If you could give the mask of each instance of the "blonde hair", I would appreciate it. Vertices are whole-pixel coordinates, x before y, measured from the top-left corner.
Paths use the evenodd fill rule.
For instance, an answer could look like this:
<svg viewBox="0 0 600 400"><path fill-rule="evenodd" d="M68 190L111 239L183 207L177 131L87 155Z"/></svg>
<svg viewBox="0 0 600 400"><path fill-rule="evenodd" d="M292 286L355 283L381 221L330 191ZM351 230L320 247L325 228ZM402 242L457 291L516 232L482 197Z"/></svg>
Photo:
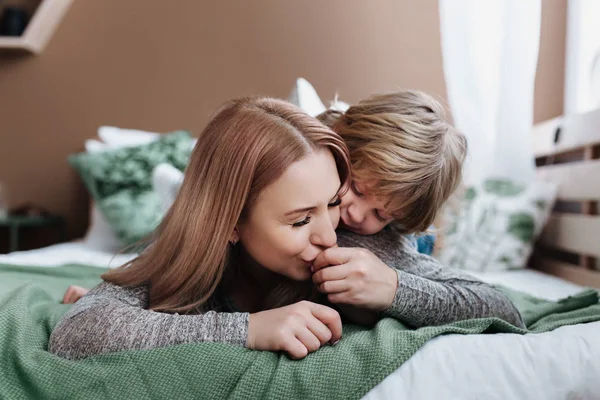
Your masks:
<svg viewBox="0 0 600 400"><path fill-rule="evenodd" d="M320 148L326 148L333 154L342 184L347 185L350 169L347 147L339 136L317 120L305 114L298 108L282 100L254 97L233 100L225 104L208 124L200 136L193 152L180 190L173 204L150 240L152 244L130 264L104 274L102 279L122 286L149 285L149 307L157 311L187 313L201 310L215 293L232 261L233 250L228 243L236 225L247 216L262 190L281 176L290 165Z"/></svg>
<svg viewBox="0 0 600 400"><path fill-rule="evenodd" d="M385 94L374 95L349 108L346 112L328 111L316 117L341 136L349 147L353 178L361 182L374 182L374 186L370 188L375 195L388 200L387 209L398 223L401 230L406 233L425 232L433 222L442 205L456 189L461 181L463 164L467 150L466 138L446 121L442 105L432 97L420 91L401 90Z"/></svg>

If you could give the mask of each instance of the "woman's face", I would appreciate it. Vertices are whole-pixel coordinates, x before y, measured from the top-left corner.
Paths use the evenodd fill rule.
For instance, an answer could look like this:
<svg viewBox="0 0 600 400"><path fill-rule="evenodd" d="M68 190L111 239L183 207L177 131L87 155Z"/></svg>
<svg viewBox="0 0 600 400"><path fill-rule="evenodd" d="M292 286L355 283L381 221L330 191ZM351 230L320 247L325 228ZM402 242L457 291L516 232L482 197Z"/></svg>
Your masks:
<svg viewBox="0 0 600 400"><path fill-rule="evenodd" d="M353 181L350 186L350 189L344 194L340 208L341 219L340 226L341 227L361 235L369 235L374 234L380 231L393 220L392 216L386 213L385 208L387 201L372 194L370 188L374 183L364 183Z"/></svg>
<svg viewBox="0 0 600 400"><path fill-rule="evenodd" d="M267 269L295 280L308 280L311 276L310 268L314 259L324 249L335 245L337 240L335 232L340 217L338 193L341 183L333 156L329 150L319 149L312 154L290 166L280 178L263 190L249 214L247 219L237 226L240 241L253 259Z"/></svg>

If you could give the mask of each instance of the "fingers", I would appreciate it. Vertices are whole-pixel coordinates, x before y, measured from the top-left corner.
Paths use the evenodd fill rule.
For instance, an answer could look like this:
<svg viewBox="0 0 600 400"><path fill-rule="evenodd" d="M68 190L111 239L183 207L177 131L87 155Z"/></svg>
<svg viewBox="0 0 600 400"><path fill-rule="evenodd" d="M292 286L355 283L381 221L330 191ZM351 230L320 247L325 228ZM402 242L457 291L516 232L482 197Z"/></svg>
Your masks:
<svg viewBox="0 0 600 400"><path fill-rule="evenodd" d="M254 313L249 315L247 347L256 350L285 351L291 358L299 359L304 357L311 352L318 350L322 345L328 342L334 344L341 339L342 331L341 317L337 311L329 307L307 301L302 301L285 307Z"/></svg>
<svg viewBox="0 0 600 400"><path fill-rule="evenodd" d="M327 281L332 281L344 279L348 276L348 269L343 265L337 265L325 268L324 268L314 273L312 277L313 282L317 285Z"/></svg>
<svg viewBox="0 0 600 400"><path fill-rule="evenodd" d="M330 294L329 293L327 297L328 301L334 304L347 304L351 305L353 302L348 296L346 292L340 292L338 293Z"/></svg>
<svg viewBox="0 0 600 400"><path fill-rule="evenodd" d="M328 327L332 335L330 341L334 343L340 340L342 336L342 325L341 318L338 312L333 309L329 307L314 303L307 303L310 304L310 310L313 316L314 316L320 321Z"/></svg>
<svg viewBox="0 0 600 400"><path fill-rule="evenodd" d="M65 304L69 304L69 300L71 296L71 292L72 290L70 285L69 287L65 293L63 297L62 303L63 302Z"/></svg>
<svg viewBox="0 0 600 400"><path fill-rule="evenodd" d="M311 330L306 327L304 327L296 332L296 337L303 345L309 353L313 352L317 350L321 347L321 342L319 338L313 334Z"/></svg>
<svg viewBox="0 0 600 400"><path fill-rule="evenodd" d="M64 297L63 298L63 303L66 304L72 304L76 302L88 292L88 290L84 288L78 286L72 285L70 285L65 293Z"/></svg>
<svg viewBox="0 0 600 400"><path fill-rule="evenodd" d="M307 323L307 327L310 332L319 340L321 346L326 343L331 341L332 334L328 327L319 320L315 318L311 318Z"/></svg>
<svg viewBox="0 0 600 400"><path fill-rule="evenodd" d="M63 303L66 304L70 304L74 303L74 298L76 295L76 286L70 285L72 286L69 286L63 298Z"/></svg>
<svg viewBox="0 0 600 400"><path fill-rule="evenodd" d="M286 342L282 350L288 353L292 359L302 359L308 355L308 350L306 346L297 338L292 338Z"/></svg>
<svg viewBox="0 0 600 400"><path fill-rule="evenodd" d="M292 358L299 359L317 350L326 343L336 343L341 337L341 320L338 313L334 310L328 307L310 303L318 307L311 307L312 315L305 322L305 326L299 328L295 333L295 340L291 340L286 343L286 350ZM337 327L336 320L339 320L339 333L333 334Z"/></svg>
<svg viewBox="0 0 600 400"><path fill-rule="evenodd" d="M329 248L321 252L315 259L313 263L313 267L315 271L317 271L325 267L332 265L339 265L347 263L349 259L352 249L350 248L346 248L332 247L334 248Z"/></svg>
<svg viewBox="0 0 600 400"><path fill-rule="evenodd" d="M322 283L318 285L318 289L321 293L330 294L342 293L348 291L352 288L350 283L346 280L338 280L334 281L327 281Z"/></svg>

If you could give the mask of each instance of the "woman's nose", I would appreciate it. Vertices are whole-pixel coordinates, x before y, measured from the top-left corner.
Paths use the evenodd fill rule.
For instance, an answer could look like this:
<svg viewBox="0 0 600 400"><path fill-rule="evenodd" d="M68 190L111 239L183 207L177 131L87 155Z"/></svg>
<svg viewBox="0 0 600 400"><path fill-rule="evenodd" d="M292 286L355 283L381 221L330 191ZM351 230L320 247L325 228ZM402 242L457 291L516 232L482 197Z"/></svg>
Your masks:
<svg viewBox="0 0 600 400"><path fill-rule="evenodd" d="M334 246L337 242L337 236L335 232L335 228L331 219L327 214L320 219L318 223L314 225L315 230L311 236L311 243L316 246L323 248L328 248Z"/></svg>

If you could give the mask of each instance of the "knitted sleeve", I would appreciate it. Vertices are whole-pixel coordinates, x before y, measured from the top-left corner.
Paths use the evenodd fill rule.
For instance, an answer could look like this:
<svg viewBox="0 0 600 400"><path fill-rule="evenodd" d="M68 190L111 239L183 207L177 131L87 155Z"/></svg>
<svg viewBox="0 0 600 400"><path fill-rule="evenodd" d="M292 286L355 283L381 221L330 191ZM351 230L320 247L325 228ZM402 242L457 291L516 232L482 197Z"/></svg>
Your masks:
<svg viewBox="0 0 600 400"><path fill-rule="evenodd" d="M49 351L61 357L69 359L80 359L99 354L127 350L150 349L178 344L198 342L223 342L242 346L246 346L249 316L247 313L223 313L211 311L197 315L182 315L157 312L148 309L148 287L144 286L125 288L104 281L74 304L52 332L49 342Z"/></svg>
<svg viewBox="0 0 600 400"><path fill-rule="evenodd" d="M443 324L461 320L488 317L498 317L518 327L524 327L523 321L518 311L508 298L492 286L476 279L463 271L444 267L434 258L420 253L400 234L393 229L387 228L378 234L367 236L363 236L345 231L338 232L338 244L342 247L360 247L369 250L397 272L398 286L393 302L384 314L398 319L414 327L418 327Z"/></svg>

